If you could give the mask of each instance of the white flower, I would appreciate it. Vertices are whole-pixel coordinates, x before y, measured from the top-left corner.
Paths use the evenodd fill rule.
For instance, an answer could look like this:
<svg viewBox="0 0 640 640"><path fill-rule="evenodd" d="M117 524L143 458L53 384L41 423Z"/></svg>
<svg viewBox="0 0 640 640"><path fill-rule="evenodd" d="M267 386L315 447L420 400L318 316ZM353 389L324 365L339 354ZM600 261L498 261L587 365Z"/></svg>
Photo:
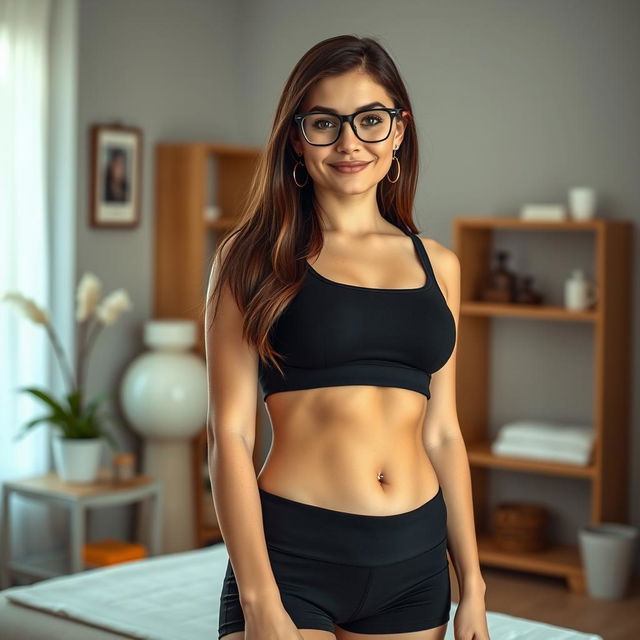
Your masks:
<svg viewBox="0 0 640 640"><path fill-rule="evenodd" d="M96 309L96 315L103 324L109 326L115 323L122 312L131 309L132 305L129 297L127 293L124 289L118 289L109 294Z"/></svg>
<svg viewBox="0 0 640 640"><path fill-rule="evenodd" d="M8 292L3 296L3 301L7 301L12 302L19 306L25 315L27 317L37 324L46 324L49 319L49 312L46 310L40 307L31 299L24 296L18 292Z"/></svg>
<svg viewBox="0 0 640 640"><path fill-rule="evenodd" d="M101 296L102 288L102 282L92 273L86 271L77 287L76 298L77 303L76 312L76 318L78 322L83 322L93 315Z"/></svg>

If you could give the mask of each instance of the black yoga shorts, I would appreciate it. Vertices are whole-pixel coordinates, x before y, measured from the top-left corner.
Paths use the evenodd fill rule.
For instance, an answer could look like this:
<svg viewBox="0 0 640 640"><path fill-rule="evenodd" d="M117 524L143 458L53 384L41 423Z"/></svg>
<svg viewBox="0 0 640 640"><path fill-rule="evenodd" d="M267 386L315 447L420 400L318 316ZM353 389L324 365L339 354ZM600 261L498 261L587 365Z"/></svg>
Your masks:
<svg viewBox="0 0 640 640"><path fill-rule="evenodd" d="M268 554L284 608L298 629L318 629L334 632L334 624L354 633L374 634L397 633L425 630L442 625L449 620L451 599L446 523L448 514L440 485L437 494L422 505L411 511L384 516L348 513L299 502L259 489ZM220 596L218 640L228 633L244 630L245 623L234 573L229 559Z"/></svg>

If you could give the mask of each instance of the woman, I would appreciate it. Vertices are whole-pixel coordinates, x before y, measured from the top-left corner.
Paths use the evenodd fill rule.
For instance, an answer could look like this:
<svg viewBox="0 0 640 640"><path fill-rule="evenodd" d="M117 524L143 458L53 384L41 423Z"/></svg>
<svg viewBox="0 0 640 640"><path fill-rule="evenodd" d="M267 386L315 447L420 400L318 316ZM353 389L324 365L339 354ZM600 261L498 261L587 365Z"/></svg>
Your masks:
<svg viewBox="0 0 640 640"><path fill-rule="evenodd" d="M434 240L418 237L411 215L417 177L417 136L407 91L390 56L375 40L341 35L321 42L304 54L287 81L275 115L273 129L237 229L220 244L209 281L206 342L210 392L209 455L214 501L229 560L220 599L219 639L232 640L432 640L444 638L451 605L447 545L462 593L454 623L455 639L487 640L484 590L475 541L469 468L456 414L455 389L455 351L459 298L459 263L454 253ZM258 380L273 427L273 445L256 481L252 460Z"/></svg>
<svg viewBox="0 0 640 640"><path fill-rule="evenodd" d="M126 202L128 199L128 185L125 150L117 148L111 151L110 160L105 172L104 199L108 202Z"/></svg>

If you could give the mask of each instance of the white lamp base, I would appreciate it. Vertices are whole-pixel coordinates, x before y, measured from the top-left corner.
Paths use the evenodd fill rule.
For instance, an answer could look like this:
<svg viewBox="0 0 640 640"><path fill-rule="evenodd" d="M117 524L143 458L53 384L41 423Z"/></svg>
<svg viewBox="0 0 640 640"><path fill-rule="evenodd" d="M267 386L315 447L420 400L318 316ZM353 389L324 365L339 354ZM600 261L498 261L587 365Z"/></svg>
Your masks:
<svg viewBox="0 0 640 640"><path fill-rule="evenodd" d="M191 442L187 439L160 440L156 439L144 439L143 469L144 473L163 482L164 507L162 517L162 553L173 553L196 549L195 532L195 506L193 502L193 472Z"/></svg>

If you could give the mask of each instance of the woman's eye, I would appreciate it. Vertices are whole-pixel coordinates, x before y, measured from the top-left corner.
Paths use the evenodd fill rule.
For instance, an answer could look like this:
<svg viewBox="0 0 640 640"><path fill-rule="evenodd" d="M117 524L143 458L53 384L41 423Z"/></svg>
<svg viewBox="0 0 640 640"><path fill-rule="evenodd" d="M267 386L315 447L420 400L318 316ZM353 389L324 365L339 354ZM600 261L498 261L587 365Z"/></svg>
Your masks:
<svg viewBox="0 0 640 640"><path fill-rule="evenodd" d="M382 121L378 116L368 115L363 118L362 122L365 126L369 126L378 124Z"/></svg>
<svg viewBox="0 0 640 640"><path fill-rule="evenodd" d="M315 127L321 129L328 128L334 124L330 121L326 120L316 120L314 124ZM329 126L324 126L327 125Z"/></svg>

